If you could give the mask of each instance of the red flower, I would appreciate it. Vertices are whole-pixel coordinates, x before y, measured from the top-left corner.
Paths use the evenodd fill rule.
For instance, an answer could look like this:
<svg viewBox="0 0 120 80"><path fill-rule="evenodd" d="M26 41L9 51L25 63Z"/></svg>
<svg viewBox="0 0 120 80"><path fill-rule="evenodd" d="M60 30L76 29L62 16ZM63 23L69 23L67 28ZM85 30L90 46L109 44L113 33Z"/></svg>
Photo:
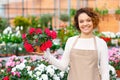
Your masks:
<svg viewBox="0 0 120 80"><path fill-rule="evenodd" d="M49 37L51 35L51 31L47 28L46 27L45 32Z"/></svg>
<svg viewBox="0 0 120 80"><path fill-rule="evenodd" d="M52 39L55 39L57 36L56 32L54 31L52 31L51 34Z"/></svg>
<svg viewBox="0 0 120 80"><path fill-rule="evenodd" d="M52 41L49 40L45 42L45 43L47 47L48 48L52 47Z"/></svg>
<svg viewBox="0 0 120 80"><path fill-rule="evenodd" d="M22 34L22 39L26 39L26 34Z"/></svg>
<svg viewBox="0 0 120 80"><path fill-rule="evenodd" d="M36 34L42 34L42 30L38 28L37 30L36 28Z"/></svg>
<svg viewBox="0 0 120 80"><path fill-rule="evenodd" d="M9 78L10 77L6 76L1 80L9 80Z"/></svg>
<svg viewBox="0 0 120 80"><path fill-rule="evenodd" d="M25 41L24 46L27 52L33 52L34 50L32 46L32 45L27 42L26 43Z"/></svg>
<svg viewBox="0 0 120 80"><path fill-rule="evenodd" d="M111 40L111 38L105 37L100 37L106 42L110 42Z"/></svg>
<svg viewBox="0 0 120 80"><path fill-rule="evenodd" d="M7 68L7 72L10 72L11 70L11 68Z"/></svg>
<svg viewBox="0 0 120 80"><path fill-rule="evenodd" d="M45 51L47 48L47 46L44 42L40 47L41 52L42 51Z"/></svg>
<svg viewBox="0 0 120 80"><path fill-rule="evenodd" d="M35 28L30 28L29 30L29 34L33 34L35 32Z"/></svg>

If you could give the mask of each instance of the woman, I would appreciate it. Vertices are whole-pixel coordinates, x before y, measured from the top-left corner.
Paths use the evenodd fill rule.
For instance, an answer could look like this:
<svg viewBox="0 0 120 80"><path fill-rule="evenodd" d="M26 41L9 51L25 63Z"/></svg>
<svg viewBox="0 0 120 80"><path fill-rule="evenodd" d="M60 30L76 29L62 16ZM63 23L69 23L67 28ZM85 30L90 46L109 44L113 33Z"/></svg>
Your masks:
<svg viewBox="0 0 120 80"><path fill-rule="evenodd" d="M109 80L109 75L108 52L107 46L105 42L105 41L94 35L93 34L93 30L98 26L99 20L99 16L90 8L82 8L77 11L75 16L74 19L75 23L75 27L80 31L80 35L75 36L71 37L67 40L64 53L62 59L60 61L55 58L50 54L49 50L48 49L45 53L45 57L47 57L51 63L61 70L65 70L68 66L68 65L70 66L70 70L68 76L68 80Z"/></svg>

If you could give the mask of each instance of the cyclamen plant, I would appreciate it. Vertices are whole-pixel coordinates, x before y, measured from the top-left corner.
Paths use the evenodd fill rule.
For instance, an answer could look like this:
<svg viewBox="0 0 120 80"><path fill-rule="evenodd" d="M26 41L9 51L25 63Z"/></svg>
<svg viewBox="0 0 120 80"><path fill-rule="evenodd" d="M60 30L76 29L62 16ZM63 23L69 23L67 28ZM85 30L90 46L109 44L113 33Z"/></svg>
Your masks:
<svg viewBox="0 0 120 80"><path fill-rule="evenodd" d="M39 49L42 51L44 51L48 48L51 48L53 43L52 44L52 40L56 38L57 36L57 35L56 31L51 30L48 28L47 28L44 30L43 31L39 28L30 28L28 33L22 34L22 38L24 42L24 48L25 48L27 52L36 52L39 45Z"/></svg>
<svg viewBox="0 0 120 80"><path fill-rule="evenodd" d="M0 73L0 80L67 80L67 77L69 68L65 71L61 71L54 66L50 64L49 64L48 60L47 60L43 57L42 57L38 59L37 59L35 55L34 56L26 57L24 59L21 63L16 65L13 67L10 68L12 69L8 72L7 73L6 69L1 70ZM14 60L16 60L15 58Z"/></svg>
<svg viewBox="0 0 120 80"><path fill-rule="evenodd" d="M114 47L110 49L109 50L108 54L109 52L109 61L110 65L112 65L116 70L120 70L120 52L119 48L116 48Z"/></svg>

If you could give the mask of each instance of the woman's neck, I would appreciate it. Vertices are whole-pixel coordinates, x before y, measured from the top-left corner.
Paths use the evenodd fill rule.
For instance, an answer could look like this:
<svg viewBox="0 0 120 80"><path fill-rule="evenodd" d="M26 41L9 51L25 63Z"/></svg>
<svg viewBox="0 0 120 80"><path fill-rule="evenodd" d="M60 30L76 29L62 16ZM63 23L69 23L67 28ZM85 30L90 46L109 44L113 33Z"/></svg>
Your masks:
<svg viewBox="0 0 120 80"><path fill-rule="evenodd" d="M95 36L91 33L92 34L82 34L81 32L80 37L81 38L93 38Z"/></svg>

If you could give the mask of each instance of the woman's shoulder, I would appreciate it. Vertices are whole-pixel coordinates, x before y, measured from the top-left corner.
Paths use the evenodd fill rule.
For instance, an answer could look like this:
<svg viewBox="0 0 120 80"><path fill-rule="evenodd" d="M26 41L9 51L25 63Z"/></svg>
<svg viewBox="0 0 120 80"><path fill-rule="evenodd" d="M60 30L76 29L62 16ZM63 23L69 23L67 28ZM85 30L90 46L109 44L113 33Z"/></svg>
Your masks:
<svg viewBox="0 0 120 80"><path fill-rule="evenodd" d="M106 46L106 42L101 38L97 36L96 37L97 44L101 44L99 45L105 44Z"/></svg>

